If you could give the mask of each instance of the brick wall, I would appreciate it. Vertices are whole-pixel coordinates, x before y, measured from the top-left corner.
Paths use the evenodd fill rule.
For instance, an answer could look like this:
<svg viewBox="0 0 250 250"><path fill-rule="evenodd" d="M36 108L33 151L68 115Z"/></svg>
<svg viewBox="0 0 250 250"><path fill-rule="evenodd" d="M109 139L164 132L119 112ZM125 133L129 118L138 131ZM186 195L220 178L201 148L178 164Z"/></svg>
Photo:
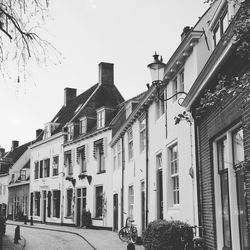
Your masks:
<svg viewBox="0 0 250 250"><path fill-rule="evenodd" d="M198 141L199 145L198 150L198 157L199 165L198 169L199 173L200 201L200 210L201 223L204 228L204 238L205 238L207 247L214 250L217 249L216 238L216 223L215 219L216 217L215 213L214 184L214 177L213 156L212 143L214 138L220 134L224 132L230 127L240 121L241 114L239 111L239 97L237 98L232 98L228 100L222 105L217 106L213 110L209 110L201 119L197 121L198 131ZM249 143L248 145L250 150L250 136L249 139ZM250 211L250 201L249 203L249 213ZM250 192L250 183L248 186ZM250 115L249 117L249 125L250 123ZM249 112L250 110L250 104L249 106ZM250 180L250 174L249 176L249 182Z"/></svg>

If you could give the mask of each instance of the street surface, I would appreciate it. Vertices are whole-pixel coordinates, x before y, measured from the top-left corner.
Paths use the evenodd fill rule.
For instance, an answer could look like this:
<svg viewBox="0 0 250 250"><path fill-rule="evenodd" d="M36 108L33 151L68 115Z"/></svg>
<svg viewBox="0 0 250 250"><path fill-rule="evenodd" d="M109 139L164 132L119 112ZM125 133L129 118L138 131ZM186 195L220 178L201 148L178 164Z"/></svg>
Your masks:
<svg viewBox="0 0 250 250"><path fill-rule="evenodd" d="M75 249L93 250L93 249L85 240L78 236L73 234L63 232L49 231L40 229L24 227L20 227L20 234L24 237L26 241L25 250L77 250ZM7 234L12 234L14 235L15 226L11 225L7 225Z"/></svg>

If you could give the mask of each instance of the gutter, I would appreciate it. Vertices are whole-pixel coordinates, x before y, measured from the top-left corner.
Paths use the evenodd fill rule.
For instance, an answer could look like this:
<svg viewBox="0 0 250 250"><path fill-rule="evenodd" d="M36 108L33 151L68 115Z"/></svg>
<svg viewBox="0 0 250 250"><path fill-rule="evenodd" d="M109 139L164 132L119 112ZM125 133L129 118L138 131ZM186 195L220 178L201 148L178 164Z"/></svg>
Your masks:
<svg viewBox="0 0 250 250"><path fill-rule="evenodd" d="M145 223L147 228L148 222L148 211L149 213L148 206L148 186L149 180L148 176L149 160L149 142L148 138L149 140L148 123L148 106L145 106L146 126L146 198L145 196L146 200L145 199L146 207L146 221Z"/></svg>
<svg viewBox="0 0 250 250"><path fill-rule="evenodd" d="M122 163L122 181L121 196L121 227L125 226L124 225L124 216L123 218L124 214L124 178L125 162L125 158L124 151L125 153L124 146L124 136L122 136Z"/></svg>

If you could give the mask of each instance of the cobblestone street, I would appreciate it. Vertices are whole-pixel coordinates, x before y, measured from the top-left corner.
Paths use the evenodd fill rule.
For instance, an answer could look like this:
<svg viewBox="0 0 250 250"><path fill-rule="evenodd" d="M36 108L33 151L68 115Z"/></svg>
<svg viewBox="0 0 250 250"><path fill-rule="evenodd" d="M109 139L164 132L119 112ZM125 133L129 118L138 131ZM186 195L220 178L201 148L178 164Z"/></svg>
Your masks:
<svg viewBox="0 0 250 250"><path fill-rule="evenodd" d="M32 226L28 225L30 224L25 225L21 222L7 221L7 230L6 235L4 238L5 247L7 244L9 248L2 248L5 249L31 249L33 248L28 248L30 239L26 237L26 234L32 237L31 229L35 230L34 235L40 234L42 239L45 240L43 235L45 230L50 231L49 235L54 239L49 242L50 238L46 238L46 244L52 246L51 250L52 249L69 249L69 247L64 243L65 248L61 248L58 242L60 240L58 236L61 232L66 235L65 233L70 234L69 240L70 244L67 245L72 247L70 249L85 249L110 250L127 250L127 243L121 242L118 237L117 233L111 231L103 230L84 229L80 228L56 225L40 224L36 223ZM20 241L18 245L13 244L14 234L14 229L16 225L20 225L20 232L22 240ZM136 250L144 250L143 246L136 245ZM74 242L74 239L81 241L81 248L79 248L79 243ZM45 246L44 247L40 246L40 247L35 249L44 249L48 250L49 248Z"/></svg>

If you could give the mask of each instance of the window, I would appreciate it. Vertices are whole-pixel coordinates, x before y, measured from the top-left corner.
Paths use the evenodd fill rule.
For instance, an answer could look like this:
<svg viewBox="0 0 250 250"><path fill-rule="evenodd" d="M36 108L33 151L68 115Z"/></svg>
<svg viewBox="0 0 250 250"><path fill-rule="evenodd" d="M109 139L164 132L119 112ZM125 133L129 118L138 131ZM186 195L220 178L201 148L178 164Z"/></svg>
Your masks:
<svg viewBox="0 0 250 250"><path fill-rule="evenodd" d="M33 164L35 164L34 169L35 170L34 175L34 179L38 179L39 175L39 162L38 161Z"/></svg>
<svg viewBox="0 0 250 250"><path fill-rule="evenodd" d="M127 133L128 137L128 158L130 161L133 157L133 133L132 128L130 128Z"/></svg>
<svg viewBox="0 0 250 250"><path fill-rule="evenodd" d="M34 213L36 216L40 216L40 192L35 192L35 209Z"/></svg>
<svg viewBox="0 0 250 250"><path fill-rule="evenodd" d="M72 157L71 151L67 151L64 156L65 158L65 167L66 167L68 171L68 175L72 175L73 173Z"/></svg>
<svg viewBox="0 0 250 250"><path fill-rule="evenodd" d="M247 221L246 206L244 170L241 165L244 160L243 129L239 128L229 130L214 142L214 163L215 169L214 174L215 196L217 231L217 241L218 249L232 249L232 247L236 249L249 249L250 245L249 244L248 231L246 221Z"/></svg>
<svg viewBox="0 0 250 250"><path fill-rule="evenodd" d="M54 190L53 193L53 217L60 218L60 190Z"/></svg>
<svg viewBox="0 0 250 250"><path fill-rule="evenodd" d="M86 146L82 146L82 147L77 148L77 161L80 167L80 173L86 172L87 170L86 155Z"/></svg>
<svg viewBox="0 0 250 250"><path fill-rule="evenodd" d="M139 127L140 125L140 151L142 152L144 150L146 143L146 120L144 116L143 118L141 118L139 122L140 122Z"/></svg>
<svg viewBox="0 0 250 250"><path fill-rule="evenodd" d="M44 162L44 178L51 176L50 175L50 159L45 159Z"/></svg>
<svg viewBox="0 0 250 250"><path fill-rule="evenodd" d="M227 8L220 17L213 31L214 47L217 45L223 34L226 30L229 25L229 14Z"/></svg>
<svg viewBox="0 0 250 250"><path fill-rule="evenodd" d="M41 159L40 164L40 178L43 178L43 161Z"/></svg>
<svg viewBox="0 0 250 250"><path fill-rule="evenodd" d="M84 118L80 120L80 132L81 134L85 134L87 131L87 119L85 116Z"/></svg>
<svg viewBox="0 0 250 250"><path fill-rule="evenodd" d="M103 107L101 110L97 111L97 129L102 128L105 126L105 110Z"/></svg>
<svg viewBox="0 0 250 250"><path fill-rule="evenodd" d="M71 216L72 214L72 203L73 193L73 189L68 189L67 192L67 216Z"/></svg>
<svg viewBox="0 0 250 250"><path fill-rule="evenodd" d="M126 107L125 109L126 113L126 119L129 117L133 110L132 103L131 101Z"/></svg>
<svg viewBox="0 0 250 250"><path fill-rule="evenodd" d="M0 195L2 195L2 184L0 184Z"/></svg>
<svg viewBox="0 0 250 250"><path fill-rule="evenodd" d="M164 101L163 101L159 99L156 101L156 119L158 119L164 114L165 110ZM163 95L162 93L161 98L164 99L164 94Z"/></svg>
<svg viewBox="0 0 250 250"><path fill-rule="evenodd" d="M54 156L53 159L52 167L53 169L53 176L54 176L58 175L59 161L59 156Z"/></svg>
<svg viewBox="0 0 250 250"><path fill-rule="evenodd" d="M128 215L132 220L133 218L134 202L134 190L133 186L129 186L128 191Z"/></svg>
<svg viewBox="0 0 250 250"><path fill-rule="evenodd" d="M103 186L97 186L96 189L96 211L95 209L96 213L96 217L102 217L102 213L103 201Z"/></svg>
<svg viewBox="0 0 250 250"><path fill-rule="evenodd" d="M67 141L72 140L73 140L74 130L74 125L72 124L68 126L68 134L66 135L68 135L67 139L69 140Z"/></svg>
<svg viewBox="0 0 250 250"><path fill-rule="evenodd" d="M105 172L105 168L104 153L104 142L102 138L101 140L95 141L94 144L94 156L97 161L97 169L98 173L102 173Z"/></svg>
<svg viewBox="0 0 250 250"><path fill-rule="evenodd" d="M171 189L172 202L171 202L173 206L178 205L179 205L180 201L179 200L179 172L178 159L178 155L177 144L175 144L175 145L169 148L170 162L170 177L171 181L170 185L171 185L170 191Z"/></svg>
<svg viewBox="0 0 250 250"><path fill-rule="evenodd" d="M24 169L20 170L20 177L21 181L25 181L26 179L26 171L27 170Z"/></svg>
<svg viewBox="0 0 250 250"><path fill-rule="evenodd" d="M177 99L177 95L176 95L178 91L178 86L177 77L175 77L172 84L172 91L173 99L172 97L173 101L176 101Z"/></svg>
<svg viewBox="0 0 250 250"><path fill-rule="evenodd" d="M6 191L7 185L3 185L3 195L7 194L6 193Z"/></svg>

